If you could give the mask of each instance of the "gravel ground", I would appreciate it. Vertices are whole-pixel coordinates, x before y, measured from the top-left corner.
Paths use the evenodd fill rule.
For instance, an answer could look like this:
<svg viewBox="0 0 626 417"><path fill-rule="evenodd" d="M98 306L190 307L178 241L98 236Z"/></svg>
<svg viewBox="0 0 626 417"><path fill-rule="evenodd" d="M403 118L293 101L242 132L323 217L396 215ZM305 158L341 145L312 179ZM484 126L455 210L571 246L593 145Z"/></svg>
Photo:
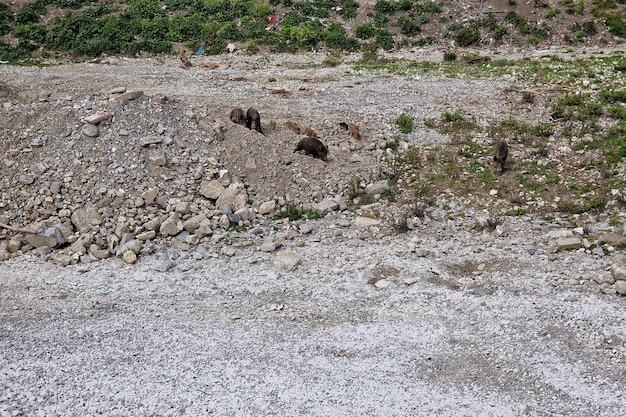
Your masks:
<svg viewBox="0 0 626 417"><path fill-rule="evenodd" d="M0 262L0 416L288 416L621 416L626 408L626 302L610 288L612 257L585 250L555 252L555 236L572 233L567 222L550 224L535 218L507 218L492 232L475 227L479 212L453 205L431 211L406 233L391 233L389 226L364 217L364 211L335 212L316 222L260 222L262 240L246 234L235 235L229 245L210 237L186 251L163 243L130 266L118 258L59 267L30 252ZM472 114L490 119L504 108L496 98L510 82L386 77L370 74L345 74L347 67L307 70L306 64L324 58L313 56L292 57L293 65L273 66L259 58L232 57L228 72L209 73L197 66L184 72L175 61L109 59L110 63L58 66L45 69L0 67L22 102L34 99L45 84L51 100L74 102L95 90L98 95L121 85L174 98L179 111L212 107L204 113L225 115L236 102L273 110L276 120L291 118L315 125L327 134L342 117L358 121L368 140L374 142L391 134L391 117L409 109L417 120L434 116L447 106L472 108ZM267 93L268 82L253 79L277 77L279 87L320 89L305 100ZM442 144L445 138L419 129L410 141ZM375 168L375 158L363 153L358 166L366 171ZM329 172L343 172L339 158L329 163ZM342 155L341 143L332 143L336 155ZM262 248L269 239L279 251ZM597 234L609 231L595 224Z"/></svg>
<svg viewBox="0 0 626 417"><path fill-rule="evenodd" d="M626 308L623 298L599 293L595 280L605 272L605 262L580 254L548 255L539 235L519 236L528 225L510 225L510 237L495 238L459 225L447 231L439 221L403 236L360 240L361 226L346 226L340 238L334 231L337 221L323 220L316 223L319 238L299 236L286 244L300 254L300 265L290 272L275 262L276 255L251 247L238 249L231 258L215 257L194 261L194 255L167 250L129 266L114 258L94 264L56 268L28 255L0 264L0 368L0 415L87 416L97 415L180 416L218 415L231 416L307 415L532 416L620 416L625 406ZM179 266L166 273L156 271L161 257L175 258Z"/></svg>

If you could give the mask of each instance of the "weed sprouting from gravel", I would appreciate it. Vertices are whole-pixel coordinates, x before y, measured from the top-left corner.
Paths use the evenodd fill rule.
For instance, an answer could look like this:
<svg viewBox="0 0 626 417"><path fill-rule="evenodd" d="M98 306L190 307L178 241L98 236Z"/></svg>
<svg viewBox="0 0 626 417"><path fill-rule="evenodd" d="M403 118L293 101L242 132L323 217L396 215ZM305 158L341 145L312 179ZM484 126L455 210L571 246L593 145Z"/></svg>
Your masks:
<svg viewBox="0 0 626 417"><path fill-rule="evenodd" d="M287 204L280 209L274 216L274 220L278 220L287 218L291 221L294 221L304 219L310 219L310 220L323 218L323 216L316 212L311 210L303 209L291 204Z"/></svg>
<svg viewBox="0 0 626 417"><path fill-rule="evenodd" d="M413 118L410 116L404 113L402 113L395 121L396 124L399 128L402 133L407 134L412 132L413 130Z"/></svg>

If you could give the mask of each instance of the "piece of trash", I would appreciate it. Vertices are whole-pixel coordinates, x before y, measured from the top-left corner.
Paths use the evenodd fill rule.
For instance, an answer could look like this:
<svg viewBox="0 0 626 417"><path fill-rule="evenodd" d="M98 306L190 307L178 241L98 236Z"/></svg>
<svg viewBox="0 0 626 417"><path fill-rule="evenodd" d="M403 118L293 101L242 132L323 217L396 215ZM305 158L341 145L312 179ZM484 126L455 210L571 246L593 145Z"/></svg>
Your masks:
<svg viewBox="0 0 626 417"><path fill-rule="evenodd" d="M227 47L231 54L232 53L237 49L236 45L232 43L229 43L227 46Z"/></svg>
<svg viewBox="0 0 626 417"><path fill-rule="evenodd" d="M204 56L205 52L205 49L206 43L202 43L199 48L198 51L198 55L200 56Z"/></svg>

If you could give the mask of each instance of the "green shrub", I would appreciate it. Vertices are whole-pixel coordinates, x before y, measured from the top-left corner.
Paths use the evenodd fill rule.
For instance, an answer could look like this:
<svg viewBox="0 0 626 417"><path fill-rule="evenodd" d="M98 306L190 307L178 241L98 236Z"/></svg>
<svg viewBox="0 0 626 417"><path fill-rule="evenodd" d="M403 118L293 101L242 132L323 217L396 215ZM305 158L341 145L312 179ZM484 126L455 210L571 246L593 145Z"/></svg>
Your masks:
<svg viewBox="0 0 626 417"><path fill-rule="evenodd" d="M402 133L407 134L412 132L413 130L413 125L414 121L412 117L404 113L402 113L395 121L396 124L399 128Z"/></svg>
<svg viewBox="0 0 626 417"><path fill-rule="evenodd" d="M46 43L46 38L47 30L44 25L23 25L15 28L13 33L15 37L21 41L26 42L33 42L40 45Z"/></svg>
<svg viewBox="0 0 626 417"><path fill-rule="evenodd" d="M13 15L8 5L4 3L0 3L0 36L10 33L11 24L13 21Z"/></svg>
<svg viewBox="0 0 626 417"><path fill-rule="evenodd" d="M412 37L416 35L421 32L419 25L414 21L410 19L405 16L401 16L397 19L397 23L401 30L401 31L405 36Z"/></svg>
<svg viewBox="0 0 626 417"><path fill-rule="evenodd" d="M493 31L493 36L495 40L500 40L505 36L509 33L508 32L507 28L501 25L498 25Z"/></svg>
<svg viewBox="0 0 626 417"><path fill-rule="evenodd" d="M377 31L375 38L378 45L382 48L386 50L392 50L394 46L393 36L389 30L385 29L381 29Z"/></svg>
<svg viewBox="0 0 626 417"><path fill-rule="evenodd" d="M281 27L278 32L276 38L276 46L279 51L286 52L294 52L299 49L306 50L310 50L317 46L318 42L322 41L323 35L323 28L320 23L317 23L312 20L308 20L298 27Z"/></svg>
<svg viewBox="0 0 626 417"><path fill-rule="evenodd" d="M359 45L357 40L354 38L347 38L344 26L338 23L331 23L324 34L324 41L329 48L339 49L343 49L349 51L353 51L357 49Z"/></svg>
<svg viewBox="0 0 626 417"><path fill-rule="evenodd" d="M231 0L231 6L232 14L233 18L240 18L249 14L252 10L255 3L251 0ZM268 17L271 6L267 3L258 3L268 7L267 8L267 12L264 17Z"/></svg>
<svg viewBox="0 0 626 417"><path fill-rule="evenodd" d="M613 35L626 38L626 23L624 17L620 12L612 11L607 13L605 17L605 21L610 33Z"/></svg>
<svg viewBox="0 0 626 417"><path fill-rule="evenodd" d="M570 201L561 201L557 203L557 210L568 213L575 214L582 214L594 210L603 209L607 203L596 197L591 198L585 198L582 203L577 203Z"/></svg>
<svg viewBox="0 0 626 417"><path fill-rule="evenodd" d="M105 4L99 4L94 6L91 6L83 10L81 14L92 19L96 19L111 13L111 9Z"/></svg>
<svg viewBox="0 0 626 417"><path fill-rule="evenodd" d="M31 58L31 54L35 47L35 46L29 43L21 42L15 45L10 45L0 40L0 60L7 61L12 64L16 63L20 63L25 61Z"/></svg>
<svg viewBox="0 0 626 417"><path fill-rule="evenodd" d="M204 30L203 23L205 19L201 14L193 14L191 15L176 15L170 19L167 39L174 42L182 42L194 40L203 40L209 37L203 35Z"/></svg>
<svg viewBox="0 0 626 417"><path fill-rule="evenodd" d="M432 0L426 0L421 6L421 10L426 13L441 13L442 11L442 3L437 2Z"/></svg>
<svg viewBox="0 0 626 417"><path fill-rule="evenodd" d="M152 19L161 13L160 4L159 0L126 0L128 7L126 12L130 18L146 19Z"/></svg>
<svg viewBox="0 0 626 417"><path fill-rule="evenodd" d="M626 107L620 104L614 104L608 108L607 112L612 118L617 119L622 121L626 121Z"/></svg>
<svg viewBox="0 0 626 417"><path fill-rule="evenodd" d="M457 112L453 112L453 113L447 111L442 114L441 119L444 123L457 123L463 121L464 119L463 115Z"/></svg>
<svg viewBox="0 0 626 417"><path fill-rule="evenodd" d="M273 219L276 220L288 218L289 220L294 221L302 219L319 219L323 217L323 216L311 210L307 210L299 208L297 206L290 204L285 205L274 215Z"/></svg>
<svg viewBox="0 0 626 417"><path fill-rule="evenodd" d="M410 11L412 8L412 0L399 0L398 4L397 6L398 10L405 11Z"/></svg>
<svg viewBox="0 0 626 417"><path fill-rule="evenodd" d="M615 103L617 102L622 103L626 103L626 90L604 90L599 93L599 97L603 103Z"/></svg>
<svg viewBox="0 0 626 417"><path fill-rule="evenodd" d="M381 13L385 13L383 14L390 15L394 13L394 12L398 10L398 3L385 0L377 0L376 4L375 5L375 11Z"/></svg>
<svg viewBox="0 0 626 417"><path fill-rule="evenodd" d="M580 15L584 14L584 0L572 1L574 0L560 0L559 4L561 4L564 8L565 6L566 13L571 14L576 14Z"/></svg>
<svg viewBox="0 0 626 417"><path fill-rule="evenodd" d="M533 135L541 137L546 137L546 138L550 136L554 133L554 128L552 125L548 124L540 123L540 124L533 126L530 130L530 134Z"/></svg>
<svg viewBox="0 0 626 417"><path fill-rule="evenodd" d="M380 28L385 28L388 26L389 18L387 14L380 12L375 12L373 19L373 23L375 27Z"/></svg>
<svg viewBox="0 0 626 417"><path fill-rule="evenodd" d="M50 3L61 9L78 9L85 5L92 3L92 0L46 0Z"/></svg>
<svg viewBox="0 0 626 417"><path fill-rule="evenodd" d="M480 40L480 34L477 28L469 27L460 29L453 37L459 47L466 47L478 43Z"/></svg>
<svg viewBox="0 0 626 417"><path fill-rule="evenodd" d="M300 14L299 14L295 12L287 12L283 17L282 21L281 22L281 27L296 27L300 25L300 24L303 20Z"/></svg>
<svg viewBox="0 0 626 417"><path fill-rule="evenodd" d="M139 34L146 39L157 40L161 40L166 39L169 31L169 20L165 17L160 17L153 19L142 19L138 21L139 25Z"/></svg>
<svg viewBox="0 0 626 417"><path fill-rule="evenodd" d="M24 25L28 24L37 23L42 15L44 15L47 13L44 0L38 0L34 2L26 4L19 9L15 16L15 23L19 25Z"/></svg>
<svg viewBox="0 0 626 417"><path fill-rule="evenodd" d="M346 19L354 19L356 16L356 11L358 10L359 6L359 5L358 1L354 0L344 0L343 4L343 8L340 13L343 18Z"/></svg>
<svg viewBox="0 0 626 417"><path fill-rule="evenodd" d="M245 39L243 34L235 22L227 22L218 30L217 34L219 38L231 41L241 41Z"/></svg>
<svg viewBox="0 0 626 417"><path fill-rule="evenodd" d="M204 0L163 0L163 2L167 7L168 10L173 11L185 11L189 14L198 13L206 13L207 11Z"/></svg>
<svg viewBox="0 0 626 417"><path fill-rule="evenodd" d="M329 12L330 8L318 7L314 3L304 2L299 2L294 5L295 9L300 11L301 14L306 17L324 18L328 18L331 14Z"/></svg>
<svg viewBox="0 0 626 417"><path fill-rule="evenodd" d="M548 11L545 16L546 19L554 19L560 12L560 10L558 8L554 7Z"/></svg>
<svg viewBox="0 0 626 417"><path fill-rule="evenodd" d="M429 23L430 22L430 18L427 14L423 13L417 17L417 23L421 25L424 25Z"/></svg>
<svg viewBox="0 0 626 417"><path fill-rule="evenodd" d="M456 61L457 57L457 55L455 52L451 51L445 51L443 55L443 61Z"/></svg>
<svg viewBox="0 0 626 417"><path fill-rule="evenodd" d="M204 4L207 14L209 15L215 20L219 22L231 22L234 18L234 13L232 9L230 0L205 0Z"/></svg>
<svg viewBox="0 0 626 417"><path fill-rule="evenodd" d="M375 36L376 34L376 29L371 23L367 23L357 27L355 33L356 37L362 39L369 39Z"/></svg>

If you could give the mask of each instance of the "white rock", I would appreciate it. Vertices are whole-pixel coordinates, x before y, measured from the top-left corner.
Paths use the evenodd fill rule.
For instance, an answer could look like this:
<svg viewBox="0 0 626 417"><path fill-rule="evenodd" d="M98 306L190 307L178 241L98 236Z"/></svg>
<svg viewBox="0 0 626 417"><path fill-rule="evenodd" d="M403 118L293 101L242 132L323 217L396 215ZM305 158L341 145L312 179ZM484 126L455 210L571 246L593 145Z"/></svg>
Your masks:
<svg viewBox="0 0 626 417"><path fill-rule="evenodd" d="M292 271L297 267L300 262L300 260L295 251L291 250L284 250L277 253L275 261L276 266L277 266L288 271Z"/></svg>
<svg viewBox="0 0 626 417"><path fill-rule="evenodd" d="M269 214L275 211L276 207L276 202L272 200L273 201L268 201L263 203L260 205L258 210L259 214L266 215L264 214Z"/></svg>

